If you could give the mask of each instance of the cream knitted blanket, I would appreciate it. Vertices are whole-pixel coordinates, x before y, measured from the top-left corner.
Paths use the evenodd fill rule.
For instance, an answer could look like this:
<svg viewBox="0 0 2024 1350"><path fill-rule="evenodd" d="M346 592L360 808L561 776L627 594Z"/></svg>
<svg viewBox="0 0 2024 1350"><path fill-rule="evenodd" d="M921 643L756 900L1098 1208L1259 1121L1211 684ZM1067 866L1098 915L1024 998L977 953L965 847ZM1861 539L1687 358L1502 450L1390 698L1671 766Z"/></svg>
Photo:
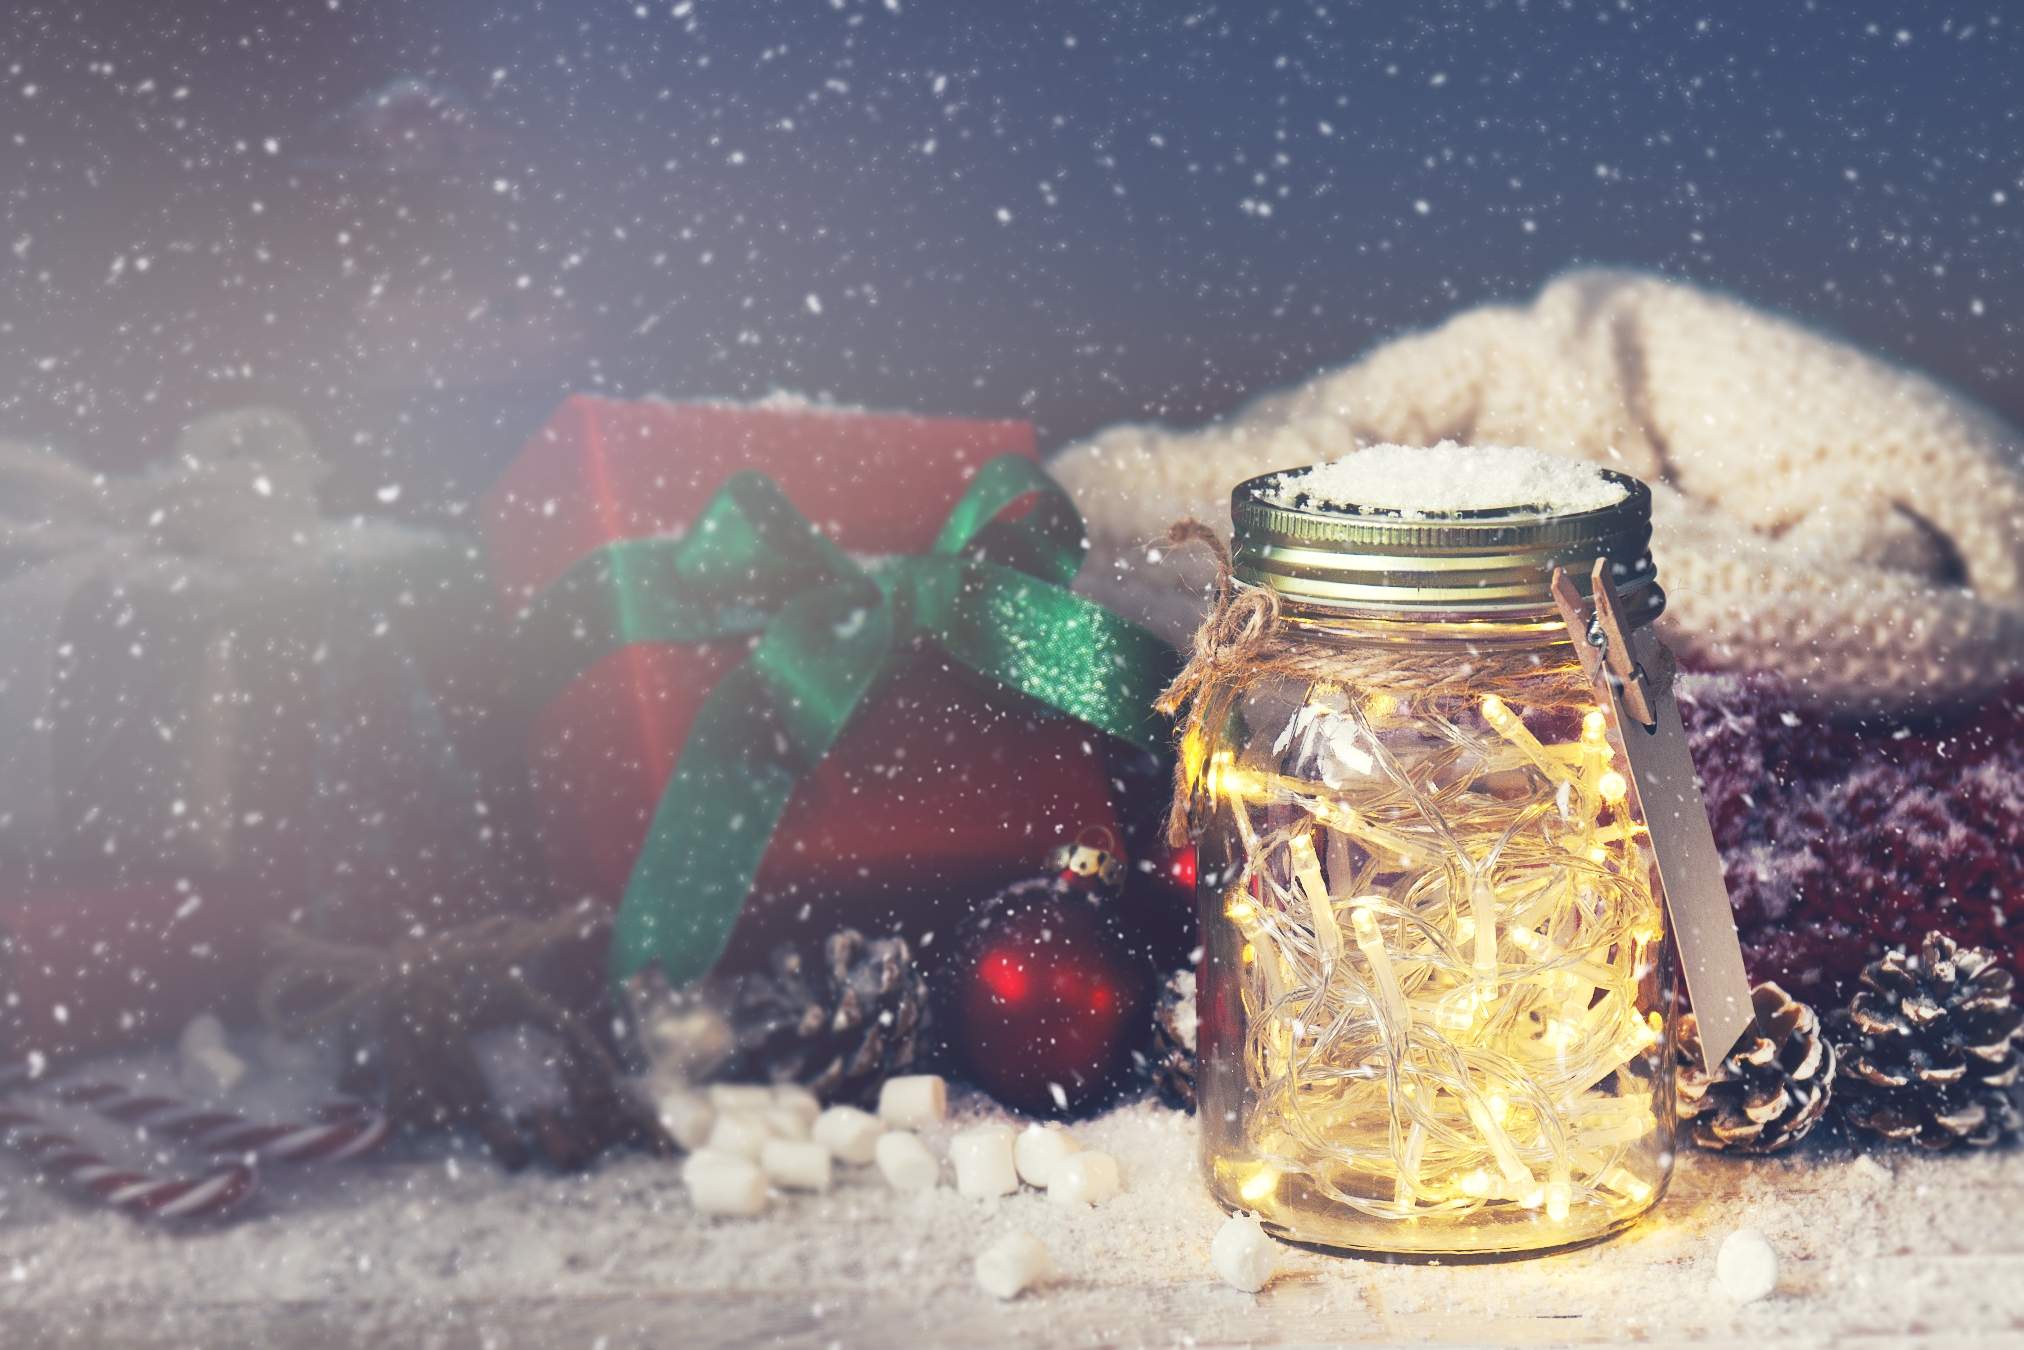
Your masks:
<svg viewBox="0 0 2024 1350"><path fill-rule="evenodd" d="M1654 485L1655 554L1669 599L1669 639L1711 666L1780 671L1817 706L1907 708L1976 700L2024 671L2024 460L2017 431L1931 380L1719 295L1643 274L1590 270L1563 275L1526 307L1487 306L1379 347L1352 365L1259 400L1231 419L1194 432L1122 425L1064 450L1051 466L1085 511L1097 557L1085 572L1089 591L1177 638L1191 628L1201 592L1168 568L1146 567L1143 545L1184 514L1227 527L1229 490L1245 476L1335 458L1365 443L1520 443L1608 462Z"/></svg>

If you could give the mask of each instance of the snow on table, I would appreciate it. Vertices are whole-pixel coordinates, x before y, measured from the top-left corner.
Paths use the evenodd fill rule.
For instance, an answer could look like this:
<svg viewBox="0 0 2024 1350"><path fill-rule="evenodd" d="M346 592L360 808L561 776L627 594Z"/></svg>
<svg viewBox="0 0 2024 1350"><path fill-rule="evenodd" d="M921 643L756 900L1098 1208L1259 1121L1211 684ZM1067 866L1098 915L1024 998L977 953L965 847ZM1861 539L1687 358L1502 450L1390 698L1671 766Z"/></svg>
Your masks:
<svg viewBox="0 0 2024 1350"><path fill-rule="evenodd" d="M177 1236L69 1205L0 1171L0 1345L145 1345L615 1347L630 1346L1217 1345L1331 1342L1732 1342L1822 1346L1852 1337L1935 1343L2024 1337L2024 1153L1866 1158L1833 1149L1757 1163L1685 1152L1670 1195L1647 1223L1602 1245L1544 1258L1476 1264L1384 1263L1288 1249L1286 1275L1257 1297L1220 1285L1209 1272L1208 1247L1221 1216L1197 1180L1194 1120L1146 1103L1076 1127L1078 1135L1121 1160L1127 1191L1101 1210L1068 1209L1032 1192L986 1203L947 1189L905 1197L886 1190L873 1169L848 1169L828 1196L779 1196L762 1220L710 1220L692 1213L672 1163L627 1157L584 1177L506 1176L476 1157L421 1150L270 1192L263 1208L224 1228ZM1063 1277L1004 1304L975 1287L971 1264L981 1248L1016 1228L1041 1238ZM1781 1252L1783 1278L1771 1300L1738 1308L1716 1290L1713 1258L1722 1238L1741 1226L1761 1230ZM993 1113L974 1104L928 1138L939 1153L953 1130Z"/></svg>

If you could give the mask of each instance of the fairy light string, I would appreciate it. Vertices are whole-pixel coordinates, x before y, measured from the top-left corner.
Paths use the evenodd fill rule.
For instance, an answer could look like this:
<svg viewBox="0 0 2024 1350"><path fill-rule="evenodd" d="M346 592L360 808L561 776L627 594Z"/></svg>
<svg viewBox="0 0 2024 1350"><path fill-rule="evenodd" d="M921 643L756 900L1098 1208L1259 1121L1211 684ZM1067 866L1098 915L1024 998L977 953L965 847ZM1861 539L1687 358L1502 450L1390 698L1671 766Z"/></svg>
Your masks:
<svg viewBox="0 0 2024 1350"><path fill-rule="evenodd" d="M1235 843L1221 910L1242 955L1233 977L1243 1016L1242 1072L1251 1102L1229 1165L1238 1197L1268 1215L1296 1189L1373 1220L1461 1219L1490 1207L1522 1210L1547 1225L1645 1205L1658 1181L1636 1147L1656 1131L1652 1054L1662 1041L1652 954L1664 931L1641 824L1632 818L1611 718L1576 671L1530 669L1505 682L1486 669L1472 685L1437 679L1362 694L1345 681L1313 681L1269 752L1256 738L1241 758L1213 734L1184 748L1198 803L1229 824ZM1204 719L1205 730L1243 712L1250 701L1233 694Z"/></svg>

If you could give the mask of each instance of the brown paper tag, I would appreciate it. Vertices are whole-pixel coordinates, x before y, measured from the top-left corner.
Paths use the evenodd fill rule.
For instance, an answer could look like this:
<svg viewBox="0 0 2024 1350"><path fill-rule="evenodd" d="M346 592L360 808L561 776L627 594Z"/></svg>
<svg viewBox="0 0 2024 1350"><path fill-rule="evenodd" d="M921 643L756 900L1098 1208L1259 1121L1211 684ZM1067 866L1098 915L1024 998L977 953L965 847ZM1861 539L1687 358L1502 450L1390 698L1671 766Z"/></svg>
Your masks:
<svg viewBox="0 0 2024 1350"><path fill-rule="evenodd" d="M1754 1009L1720 857L1710 827L1673 690L1673 658L1647 629L1625 633L1604 564L1599 561L1593 579L1595 602L1584 605L1561 568L1554 573L1554 594L1599 696L1611 705L1629 763L1631 790L1648 829L1707 1063L1724 1058L1754 1021ZM1593 645L1591 634L1601 637L1603 647Z"/></svg>

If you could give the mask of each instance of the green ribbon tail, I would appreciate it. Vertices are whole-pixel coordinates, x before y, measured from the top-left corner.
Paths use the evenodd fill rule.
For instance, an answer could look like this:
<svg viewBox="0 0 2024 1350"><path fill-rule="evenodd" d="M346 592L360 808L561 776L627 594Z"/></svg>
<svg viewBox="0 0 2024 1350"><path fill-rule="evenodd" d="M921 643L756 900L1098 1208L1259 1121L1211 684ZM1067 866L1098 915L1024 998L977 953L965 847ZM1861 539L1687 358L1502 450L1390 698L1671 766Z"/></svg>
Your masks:
<svg viewBox="0 0 2024 1350"><path fill-rule="evenodd" d="M613 933L609 959L613 979L622 981L656 960L676 988L708 972L725 948L782 813L798 783L832 747L854 708L884 669L894 644L893 608L870 582L836 583L790 602L776 616L746 662L725 675L706 698L694 722L629 879Z"/></svg>
<svg viewBox="0 0 2024 1350"><path fill-rule="evenodd" d="M1154 635L1083 597L1012 568L975 560L931 555L899 560L892 576L896 606L904 611L907 625L925 633L947 653L975 671L1098 730L1155 754L1170 749L1169 727L1152 706L1179 666L1174 651Z"/></svg>
<svg viewBox="0 0 2024 1350"><path fill-rule="evenodd" d="M1169 728L1152 706L1179 667L1175 652L1156 636L1067 589L1079 571L1087 549L1083 519L1064 490L1031 460L1006 455L984 464L946 521L930 556L900 560L893 581L896 602L907 612L907 621L971 669L1133 745L1157 753L1168 748ZM1026 515L1014 521L999 518L1023 499L1031 499Z"/></svg>
<svg viewBox="0 0 2024 1350"><path fill-rule="evenodd" d="M939 533L931 555L952 557L967 555L985 559L1063 588L1069 585L1079 571L1087 549L1084 523L1070 496L1034 462L1017 456L1002 456L983 464ZM1024 518L1015 521L998 519L1010 507L1028 497L1032 501Z"/></svg>

